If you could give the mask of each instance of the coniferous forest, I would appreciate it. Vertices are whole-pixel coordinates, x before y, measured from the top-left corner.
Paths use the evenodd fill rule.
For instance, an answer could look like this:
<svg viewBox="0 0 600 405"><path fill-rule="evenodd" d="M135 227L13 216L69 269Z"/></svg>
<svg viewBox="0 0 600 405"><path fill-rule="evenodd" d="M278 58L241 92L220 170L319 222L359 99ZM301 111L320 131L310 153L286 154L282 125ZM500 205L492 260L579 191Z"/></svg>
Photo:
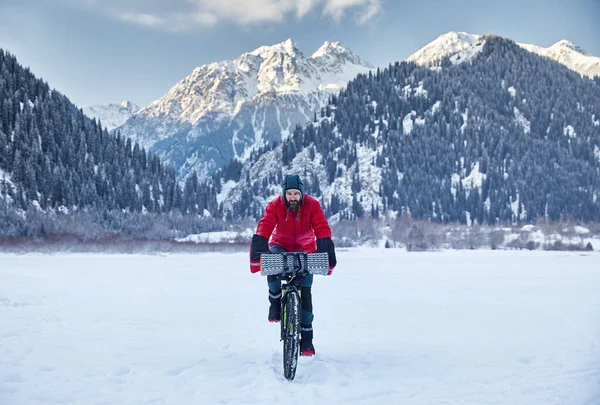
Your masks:
<svg viewBox="0 0 600 405"><path fill-rule="evenodd" d="M108 133L97 120L89 119L64 96L20 65L14 55L0 51L0 236L38 236L66 233L92 237L108 234L123 234L138 238L170 238L222 228L246 219L254 222L263 212L266 199L279 189L283 175L293 169L306 179L307 192L319 199L329 217L352 221L392 213L417 220L443 224L518 224L565 221L600 222L600 78L588 79L552 60L527 52L508 39L488 36L481 52L469 61L457 65L445 59L439 68L431 69L404 62L357 76L304 126L298 126L287 140L258 148L247 161L233 161L202 183L194 173L179 183L173 168L155 155L117 133Z"/></svg>
<svg viewBox="0 0 600 405"><path fill-rule="evenodd" d="M183 187L178 186L173 168L131 141L109 133L96 121L85 116L64 96L33 75L30 70L20 66L14 56L0 50L0 204L4 205L0 211L1 234L5 236L28 235L69 230L75 218L79 228L105 228L115 232L124 232L140 237L146 236L149 226L143 226L145 216L169 224L177 224L182 230L199 231L212 221L195 220L217 205L211 188L200 188L196 176L190 176Z"/></svg>

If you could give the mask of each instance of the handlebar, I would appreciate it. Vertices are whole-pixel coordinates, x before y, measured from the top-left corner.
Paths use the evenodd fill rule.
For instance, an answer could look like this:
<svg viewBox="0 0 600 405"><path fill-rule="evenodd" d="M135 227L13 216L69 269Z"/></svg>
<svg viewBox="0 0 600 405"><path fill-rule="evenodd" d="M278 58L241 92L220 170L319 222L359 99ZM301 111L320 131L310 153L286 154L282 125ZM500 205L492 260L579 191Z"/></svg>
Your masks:
<svg viewBox="0 0 600 405"><path fill-rule="evenodd" d="M327 275L329 271L329 258L327 252L312 253L300 252L282 252L280 253L265 253L261 254L260 266L262 275L280 275L283 277L296 276L294 275L303 276L308 274Z"/></svg>

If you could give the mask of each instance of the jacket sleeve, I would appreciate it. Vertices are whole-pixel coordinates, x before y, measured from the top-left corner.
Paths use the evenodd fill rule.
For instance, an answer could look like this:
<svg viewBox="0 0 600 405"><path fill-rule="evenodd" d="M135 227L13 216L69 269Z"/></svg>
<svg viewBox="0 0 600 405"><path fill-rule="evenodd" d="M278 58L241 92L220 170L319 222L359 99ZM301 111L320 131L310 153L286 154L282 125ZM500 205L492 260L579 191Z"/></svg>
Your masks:
<svg viewBox="0 0 600 405"><path fill-rule="evenodd" d="M273 200L267 204L265 211L262 217L259 221L257 226L257 230L256 234L260 235L268 239L269 239L277 223L276 207L275 206L277 200Z"/></svg>
<svg viewBox="0 0 600 405"><path fill-rule="evenodd" d="M334 244L331 238L332 234L330 227L319 202L316 199L312 217L312 224L315 235L317 239L317 251L328 252L330 269L328 275L331 275L337 263Z"/></svg>
<svg viewBox="0 0 600 405"><path fill-rule="evenodd" d="M270 237L277 222L277 217L274 210L273 201L268 204L262 217L257 226L256 234L253 235L250 247L250 272L255 273L260 271L260 257L261 253L269 252L268 244L268 240Z"/></svg>
<svg viewBox="0 0 600 405"><path fill-rule="evenodd" d="M314 200L314 205L312 210L311 223L314 232L317 239L326 238L331 238L332 236L331 230L327 220L319 202L316 200Z"/></svg>

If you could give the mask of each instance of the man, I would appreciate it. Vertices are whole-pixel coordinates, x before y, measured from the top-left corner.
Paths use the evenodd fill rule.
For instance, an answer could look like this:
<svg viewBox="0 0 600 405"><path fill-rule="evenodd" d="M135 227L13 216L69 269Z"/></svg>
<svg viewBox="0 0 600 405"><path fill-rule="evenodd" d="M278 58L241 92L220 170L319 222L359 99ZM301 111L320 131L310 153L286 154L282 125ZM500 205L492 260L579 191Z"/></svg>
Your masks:
<svg viewBox="0 0 600 405"><path fill-rule="evenodd" d="M250 268L253 273L260 271L260 253L289 251L318 252L327 252L329 256L330 276L336 264L335 248L331 236L331 230L319 202L311 196L304 194L304 187L299 175L287 175L283 184L283 191L282 196L277 197L269 202L252 238L250 253ZM313 274L308 274L302 282L301 293L301 334L300 351L302 356L311 356L315 354L312 323L314 316L312 312L312 299L311 288L313 280ZM267 276L270 304L268 320L272 322L279 322L281 317L281 281L275 276Z"/></svg>

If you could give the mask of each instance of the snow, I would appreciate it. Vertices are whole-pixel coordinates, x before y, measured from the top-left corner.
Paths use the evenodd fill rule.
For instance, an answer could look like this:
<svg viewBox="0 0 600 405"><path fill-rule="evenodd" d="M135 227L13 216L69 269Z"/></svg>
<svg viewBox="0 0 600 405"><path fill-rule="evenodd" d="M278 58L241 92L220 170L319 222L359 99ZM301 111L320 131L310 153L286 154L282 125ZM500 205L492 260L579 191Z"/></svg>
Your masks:
<svg viewBox="0 0 600 405"><path fill-rule="evenodd" d="M451 31L440 36L407 58L406 61L415 63L435 69L439 69L439 64L444 57L449 57L451 63L456 64L472 60L483 48L485 40L482 35ZM568 40L562 40L547 48L530 44L516 43L520 46L530 52L547 57L560 63L572 70L589 77L600 75L600 57L593 56Z"/></svg>
<svg viewBox="0 0 600 405"><path fill-rule="evenodd" d="M451 192L454 198L456 198L456 194L459 183L460 185L461 178L459 174L455 173L453 173L451 177Z"/></svg>
<svg viewBox="0 0 600 405"><path fill-rule="evenodd" d="M288 39L278 44L270 46L262 46L249 53L251 54L249 55L260 56L265 59L271 57L273 53L281 53L286 54L291 56L295 56L299 52L297 48L295 43L289 38Z"/></svg>
<svg viewBox="0 0 600 405"><path fill-rule="evenodd" d="M403 127L403 133L407 135L411 133L413 128L413 122L412 117L417 113L413 110L405 116L402 123Z"/></svg>
<svg viewBox="0 0 600 405"><path fill-rule="evenodd" d="M585 235L590 233L590 230L587 228L580 226L574 226L574 231L579 235Z"/></svg>
<svg viewBox="0 0 600 405"><path fill-rule="evenodd" d="M419 85L414 91L415 96L427 98L428 93L426 89L424 89L423 85L423 81L421 81L420 80Z"/></svg>
<svg viewBox="0 0 600 405"><path fill-rule="evenodd" d="M575 138L577 134L576 135L575 129L570 125L566 125L568 126L564 127L563 132L565 136L569 136L571 138Z"/></svg>
<svg viewBox="0 0 600 405"><path fill-rule="evenodd" d="M596 117L594 113L592 116L592 119L594 126L600 126L600 119L598 120L596 120Z"/></svg>
<svg viewBox="0 0 600 405"><path fill-rule="evenodd" d="M481 36L467 33L451 31L440 36L406 59L407 62L413 62L425 66L434 66L446 56L455 55L462 51L468 51L472 46L478 42Z"/></svg>
<svg viewBox="0 0 600 405"><path fill-rule="evenodd" d="M600 149L596 144L594 147L594 154L598 161L600 162Z"/></svg>
<svg viewBox="0 0 600 405"><path fill-rule="evenodd" d="M70 211L66 206L62 205L57 208L57 210L58 212L64 215L69 215L70 213Z"/></svg>
<svg viewBox="0 0 600 405"><path fill-rule="evenodd" d="M511 202L511 210L513 214L515 219L521 219L525 218L526 214L526 211L520 202L520 198L518 192L515 199L515 200ZM519 218L518 211L520 207L521 209L521 215Z"/></svg>
<svg viewBox="0 0 600 405"><path fill-rule="evenodd" d="M515 120L519 126L520 125L523 129L523 131L526 135L530 133L530 126L531 126L530 122L519 109L515 106L513 110L514 110Z"/></svg>
<svg viewBox="0 0 600 405"><path fill-rule="evenodd" d="M366 73L374 67L337 42L326 42L308 59L290 39L278 44L260 47L251 52L242 54L236 59L211 63L197 67L186 77L177 83L164 95L137 113L119 129L123 136L130 137L142 145L164 156L181 155L176 151L187 150L186 156L213 147L209 135L223 132L222 141L231 144L231 152L244 163L253 150L266 142L277 141L277 132L285 140L296 125L302 125L313 119L313 113L325 105L331 94L338 92L360 73ZM178 178L184 178L191 171L196 171L200 177L206 177L223 163L208 153L201 153L193 165L174 163L178 168ZM186 135L185 141L156 143L162 140ZM256 137L248 136L248 125Z"/></svg>
<svg viewBox="0 0 600 405"><path fill-rule="evenodd" d="M463 119L463 123L460 128L461 133L464 133L465 128L466 130L468 119L468 108L466 108L464 113L461 113L461 115Z"/></svg>
<svg viewBox="0 0 600 405"><path fill-rule="evenodd" d="M543 232L541 232L543 231L538 229L530 233L528 241L529 240L538 243L541 245L546 241L546 238Z"/></svg>
<svg viewBox="0 0 600 405"><path fill-rule="evenodd" d="M228 180L228 181L224 183L221 187L221 192L216 196L217 202L220 206L225 199L229 197L230 193L235 187L238 184L233 180Z"/></svg>
<svg viewBox="0 0 600 405"><path fill-rule="evenodd" d="M414 125L424 125L425 123L425 118L417 116L417 113L413 110L405 116L402 123L403 127L403 133L407 135L411 134ZM415 117L414 123L412 117Z"/></svg>
<svg viewBox="0 0 600 405"><path fill-rule="evenodd" d="M308 97L313 92L323 90L336 92L345 87L348 82L359 74L368 72L373 66L359 57L337 42L325 42L311 57L306 58L293 41L289 39L281 43L260 47L251 52L240 55L237 59L212 63L196 67L192 73L171 88L167 94L142 110L142 114L147 117L168 116L183 123L195 123L208 114L221 113L231 116L245 104L259 100L263 95L273 93L288 94L293 93Z"/></svg>
<svg viewBox="0 0 600 405"><path fill-rule="evenodd" d="M571 42L566 40L561 40L549 47L545 48L539 46L519 43L518 45L529 51L554 60L581 74L589 77L593 77L600 74L600 58L588 54L587 52Z"/></svg>
<svg viewBox="0 0 600 405"><path fill-rule="evenodd" d="M13 186L14 186L11 179L11 175L0 168L0 183L1 185L4 180L8 185Z"/></svg>
<svg viewBox="0 0 600 405"><path fill-rule="evenodd" d="M110 131L118 127L138 111L140 110L140 107L135 104L128 101L124 101L118 104L114 103L110 103L106 105L99 105L83 106L82 110L85 115L91 118L95 118L100 121L103 127Z"/></svg>
<svg viewBox="0 0 600 405"><path fill-rule="evenodd" d="M382 211L383 207L380 195L380 188L382 180L382 169L373 163L378 153L366 146L358 145L356 147L357 156L358 172L361 184L361 190L358 195L359 201L360 201L365 212L370 213L372 206Z"/></svg>
<svg viewBox="0 0 600 405"><path fill-rule="evenodd" d="M516 89L512 86L510 86L507 90L514 99L516 96Z"/></svg>
<svg viewBox="0 0 600 405"><path fill-rule="evenodd" d="M600 327L600 273L597 268L599 253L504 251L453 251L430 253L410 253L395 249L360 249L338 252L338 266L331 277L316 277L313 290L316 357L300 358L295 380L289 383L282 377L280 327L267 322L267 290L265 277L249 274L247 252L237 254L161 255L2 255L0 289L0 403L8 405L87 404L135 405L142 404L342 404L553 405L590 405L600 403L598 331Z"/></svg>
<svg viewBox="0 0 600 405"><path fill-rule="evenodd" d="M471 170L467 176L461 179L461 175L457 173L453 173L450 180L451 182L451 192L454 198L456 198L456 194L458 187L461 183L468 197L471 190L476 189L481 193L482 185L486 177L487 176L479 171L479 161L471 166ZM464 159L462 156L460 159L460 166L463 167L464 165ZM460 171L464 173L466 172L464 169Z"/></svg>
<svg viewBox="0 0 600 405"><path fill-rule="evenodd" d="M250 239L255 232L251 229L247 229L243 232L227 231L223 231L209 232L197 234L189 235L183 238L175 239L179 242L209 243L233 243L237 240L241 240Z"/></svg>
<svg viewBox="0 0 600 405"><path fill-rule="evenodd" d="M487 176L479 171L479 162L475 162L477 163L473 164L470 172L468 176L463 179L462 182L463 187L467 193L467 197L470 190L477 189L481 192L483 182ZM453 184L454 182L454 176L453 178Z"/></svg>
<svg viewBox="0 0 600 405"><path fill-rule="evenodd" d="M450 62L455 65L460 64L465 62L469 62L475 58L482 50L485 43L485 40L480 39L475 43L465 49L460 50L449 58Z"/></svg>

